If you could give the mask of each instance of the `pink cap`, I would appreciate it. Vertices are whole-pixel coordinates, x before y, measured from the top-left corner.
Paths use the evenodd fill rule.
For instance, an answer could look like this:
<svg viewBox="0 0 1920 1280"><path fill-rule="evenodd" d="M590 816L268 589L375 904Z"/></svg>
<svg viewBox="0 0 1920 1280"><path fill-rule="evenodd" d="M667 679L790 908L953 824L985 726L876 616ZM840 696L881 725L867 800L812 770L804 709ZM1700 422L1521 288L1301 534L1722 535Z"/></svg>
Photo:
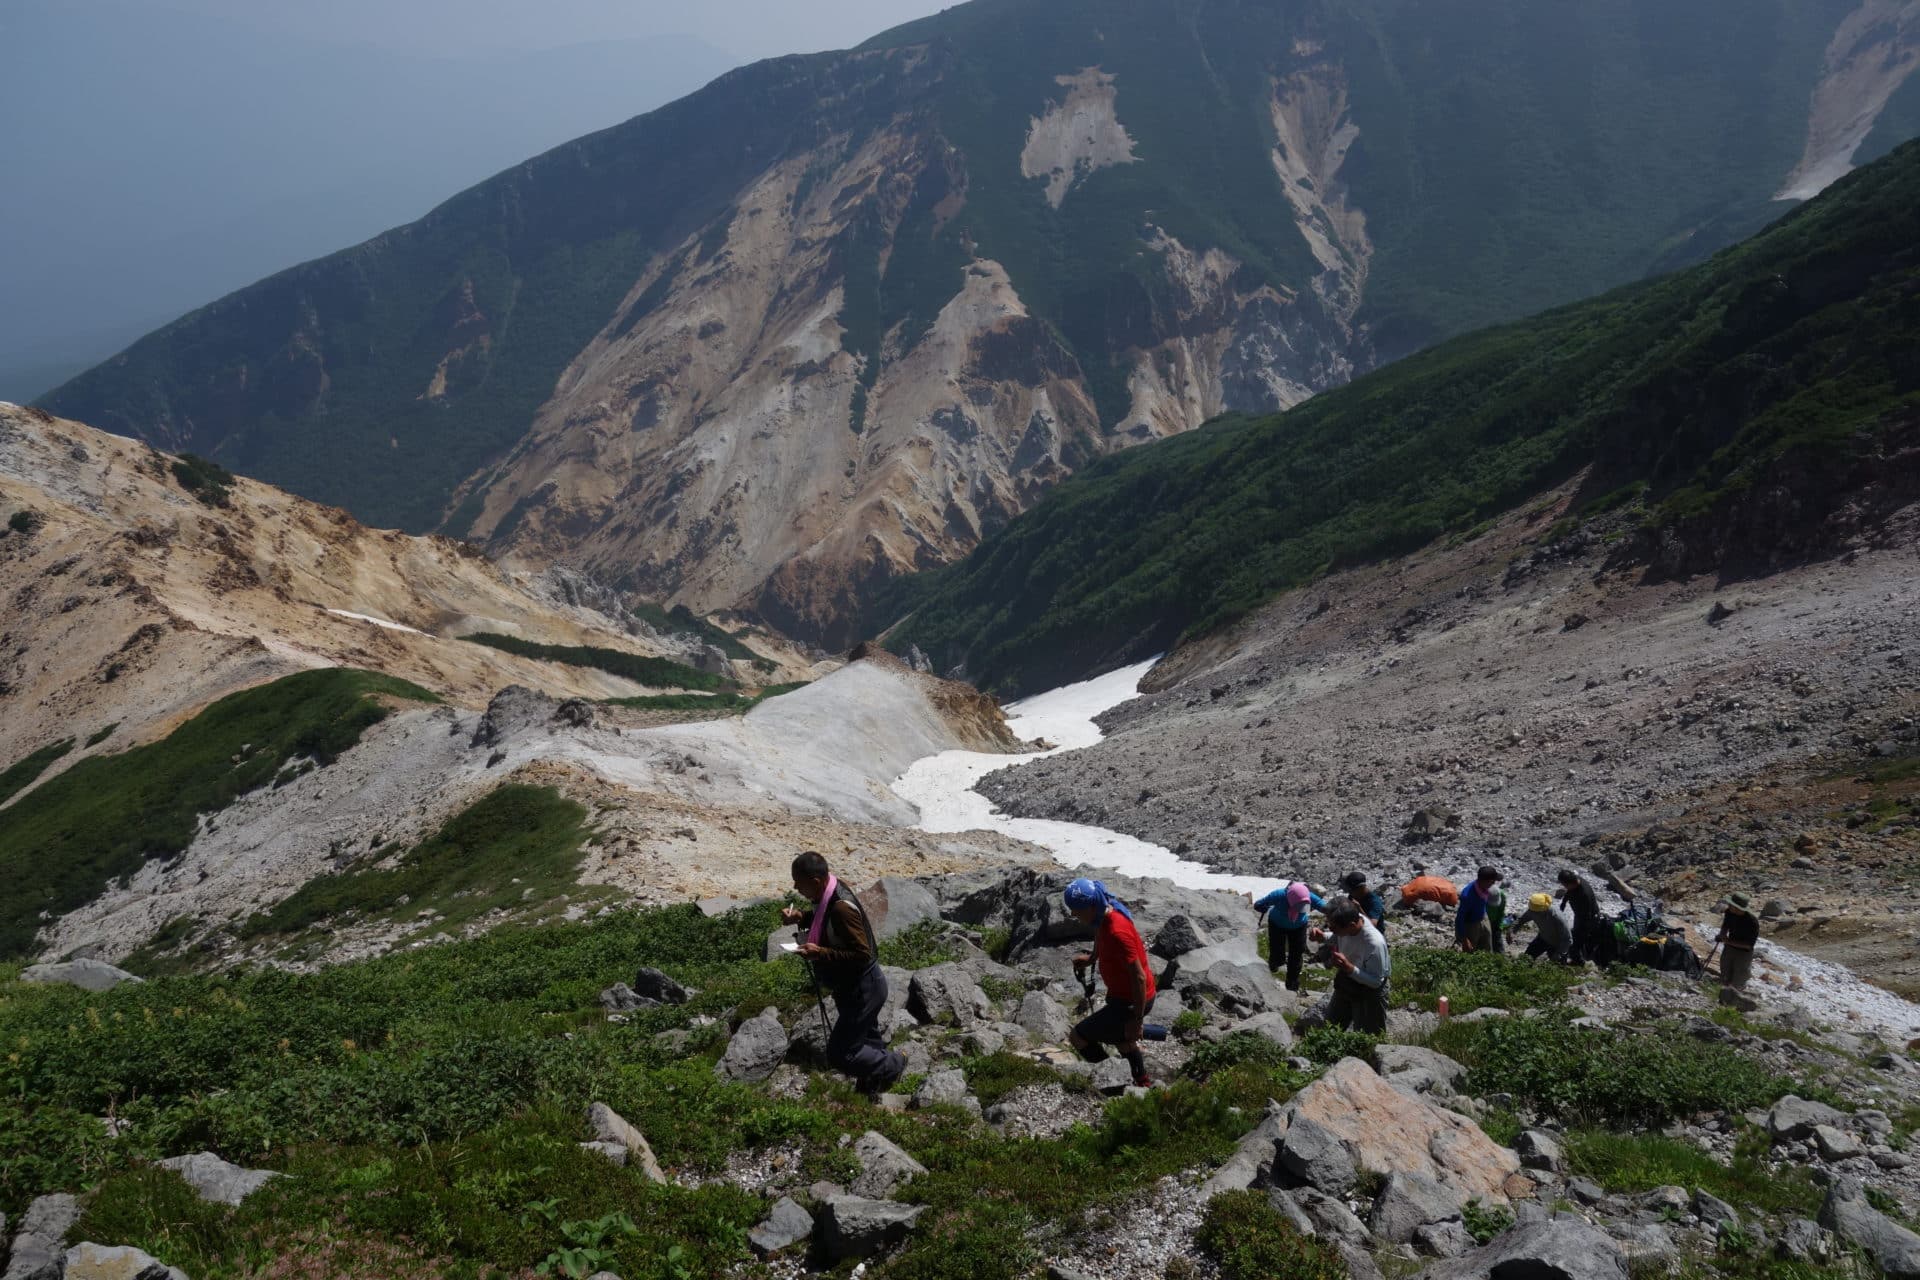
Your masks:
<svg viewBox="0 0 1920 1280"><path fill-rule="evenodd" d="M1288 903L1297 905L1307 903L1310 899L1310 889L1304 882L1294 882L1288 886L1285 897Z"/></svg>

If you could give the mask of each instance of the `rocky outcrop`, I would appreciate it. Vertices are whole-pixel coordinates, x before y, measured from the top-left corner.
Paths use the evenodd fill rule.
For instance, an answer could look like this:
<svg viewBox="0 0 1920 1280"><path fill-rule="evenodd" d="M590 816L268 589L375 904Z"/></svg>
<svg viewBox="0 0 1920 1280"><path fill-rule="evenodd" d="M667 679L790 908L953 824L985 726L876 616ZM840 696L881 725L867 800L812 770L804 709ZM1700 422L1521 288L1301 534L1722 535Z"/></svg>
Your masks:
<svg viewBox="0 0 1920 1280"><path fill-rule="evenodd" d="M274 1171L247 1169L228 1162L209 1151L160 1160L157 1167L175 1171L191 1186L202 1200L236 1206L273 1179L282 1175Z"/></svg>
<svg viewBox="0 0 1920 1280"><path fill-rule="evenodd" d="M126 1246L111 1247L87 1242L68 1250L64 1258L64 1280L189 1280L183 1271L160 1262L141 1250Z"/></svg>
<svg viewBox="0 0 1920 1280"><path fill-rule="evenodd" d="M91 992L102 992L124 983L140 983L143 979L103 961L83 958L69 961L30 965L20 975L20 981L72 985Z"/></svg>
<svg viewBox="0 0 1920 1280"><path fill-rule="evenodd" d="M776 1009L768 1008L755 1017L742 1022L735 1031L722 1056L715 1064L715 1073L725 1079L748 1082L764 1080L778 1067L788 1051L789 1037L779 1018Z"/></svg>
<svg viewBox="0 0 1920 1280"><path fill-rule="evenodd" d="M1840 1238L1864 1251L1889 1280L1917 1280L1920 1276L1920 1236L1894 1222L1867 1202L1863 1186L1857 1179L1842 1177L1831 1186L1820 1213L1820 1224Z"/></svg>
<svg viewBox="0 0 1920 1280"><path fill-rule="evenodd" d="M1628 1280L1627 1260L1618 1243L1595 1227L1576 1219L1560 1217L1511 1230L1484 1246L1421 1271L1414 1280Z"/></svg>

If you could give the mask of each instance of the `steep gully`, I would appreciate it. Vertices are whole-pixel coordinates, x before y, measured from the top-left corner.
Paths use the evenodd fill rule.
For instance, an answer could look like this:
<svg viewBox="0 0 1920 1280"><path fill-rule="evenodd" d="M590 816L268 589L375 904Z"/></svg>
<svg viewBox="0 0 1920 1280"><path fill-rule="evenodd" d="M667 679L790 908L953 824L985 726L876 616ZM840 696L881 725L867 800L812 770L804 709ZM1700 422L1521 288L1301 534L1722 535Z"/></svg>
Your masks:
<svg viewBox="0 0 1920 1280"><path fill-rule="evenodd" d="M919 811L918 829L931 833L989 830L1042 846L1064 866L1109 870L1130 876L1162 878L1184 887L1264 894L1279 882L1277 878L1222 874L1131 835L1086 824L1009 816L972 788L991 772L1092 746L1105 736L1095 718L1138 695L1140 683L1158 658L1010 704L1009 726L1020 739L1053 744L1047 749L1019 756L965 751L948 751L916 760L891 788ZM1761 969L1769 968L1818 1016L1841 1019L1854 1031L1876 1030L1896 1044L1920 1035L1920 1006L1871 985L1845 967L1813 959L1764 940L1757 954ZM1546 886L1551 878L1544 867L1521 882ZM1435 871L1461 880L1469 869L1436 865ZM1687 922L1709 936L1718 921L1697 920Z"/></svg>

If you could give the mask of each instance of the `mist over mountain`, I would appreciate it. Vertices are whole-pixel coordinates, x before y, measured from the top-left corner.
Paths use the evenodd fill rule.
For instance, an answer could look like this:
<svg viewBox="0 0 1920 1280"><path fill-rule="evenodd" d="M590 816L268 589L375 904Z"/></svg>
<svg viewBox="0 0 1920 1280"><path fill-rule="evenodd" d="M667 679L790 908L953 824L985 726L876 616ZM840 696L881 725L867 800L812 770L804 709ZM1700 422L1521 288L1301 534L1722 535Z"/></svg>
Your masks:
<svg viewBox="0 0 1920 1280"><path fill-rule="evenodd" d="M711 44L680 35L521 52L468 52L446 57L310 38L226 19L116 0L21 0L0 10L0 41L17 54L0 86L0 159L10 179L0 206L0 296L0 398L27 400L103 358L164 319L294 262L336 250L413 218L460 189L551 145L645 111L696 88L736 60Z"/></svg>

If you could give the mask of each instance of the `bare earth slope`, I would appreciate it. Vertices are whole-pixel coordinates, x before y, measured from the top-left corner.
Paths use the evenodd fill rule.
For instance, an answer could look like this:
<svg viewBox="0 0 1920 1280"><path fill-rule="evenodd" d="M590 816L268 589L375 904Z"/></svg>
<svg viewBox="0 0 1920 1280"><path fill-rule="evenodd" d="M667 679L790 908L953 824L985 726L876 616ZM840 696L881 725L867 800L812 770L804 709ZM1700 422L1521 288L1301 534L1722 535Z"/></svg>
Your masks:
<svg viewBox="0 0 1920 1280"><path fill-rule="evenodd" d="M1920 755L1914 637L1920 618L1920 552L1912 508L1844 558L1750 581L1653 584L1603 570L1608 546L1600 536L1545 539L1561 509L1558 496L1509 518L1475 540L1336 576L1280 599L1230 632L1175 651L1147 680L1150 693L1105 717L1111 736L1097 747L994 775L981 789L1021 815L1095 822L1152 840L1224 869L1331 881L1354 867L1397 885L1419 860L1457 878L1491 860L1543 888L1557 865L1604 865L1699 915L1736 886L1781 901L1792 947L1853 962L1896 990L1920 990L1920 945L1897 917L1920 906L1920 829L1914 781L1853 782L1863 769ZM1459 817L1431 843L1406 844L1410 816L1428 806Z"/></svg>

